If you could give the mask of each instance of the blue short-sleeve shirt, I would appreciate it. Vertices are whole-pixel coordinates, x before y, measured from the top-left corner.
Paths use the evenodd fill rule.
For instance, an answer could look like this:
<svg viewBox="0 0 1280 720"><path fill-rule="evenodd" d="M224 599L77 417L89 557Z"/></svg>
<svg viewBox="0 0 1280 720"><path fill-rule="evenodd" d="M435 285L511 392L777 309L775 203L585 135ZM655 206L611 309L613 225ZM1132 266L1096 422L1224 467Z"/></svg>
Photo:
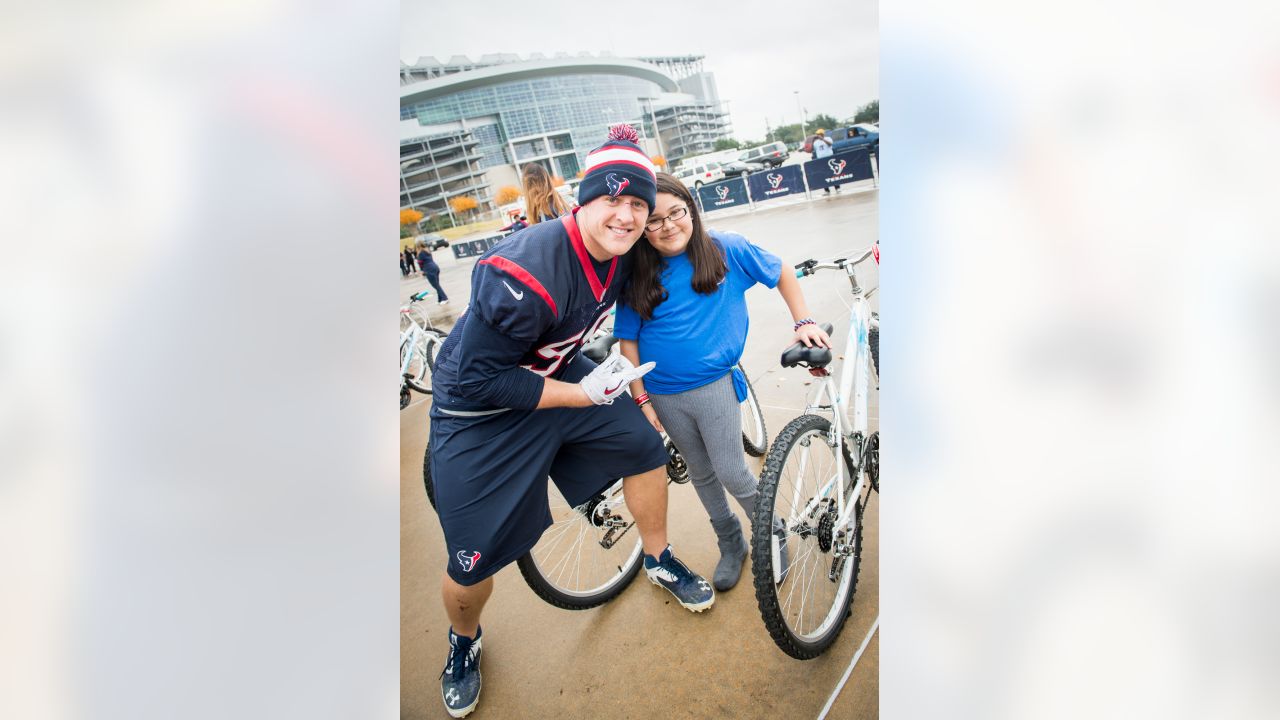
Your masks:
<svg viewBox="0 0 1280 720"><path fill-rule="evenodd" d="M715 292L708 295L697 294L692 287L693 268L686 253L665 259L659 280L669 297L655 308L652 319L644 320L631 308L620 300L617 306L614 333L618 338L638 341L640 362L656 361L656 367L644 377L646 391L657 394L674 394L703 386L721 378L738 363L744 350L749 324L744 292L758 283L773 289L780 279L781 261L779 257L751 243L741 234L711 230L708 234L724 254L727 267L725 278Z"/></svg>

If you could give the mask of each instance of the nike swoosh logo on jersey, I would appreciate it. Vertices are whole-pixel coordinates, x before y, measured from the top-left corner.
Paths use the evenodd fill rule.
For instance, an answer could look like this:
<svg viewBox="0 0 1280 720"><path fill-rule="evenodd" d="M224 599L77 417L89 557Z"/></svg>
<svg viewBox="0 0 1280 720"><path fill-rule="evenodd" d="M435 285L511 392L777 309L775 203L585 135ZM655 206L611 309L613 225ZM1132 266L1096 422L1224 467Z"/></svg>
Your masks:
<svg viewBox="0 0 1280 720"><path fill-rule="evenodd" d="M612 388L605 390L603 394L607 397L617 392L623 385L626 381L621 381Z"/></svg>
<svg viewBox="0 0 1280 720"><path fill-rule="evenodd" d="M524 295L523 291L518 292L513 288L504 280L502 283L509 291L516 300L522 300Z"/></svg>

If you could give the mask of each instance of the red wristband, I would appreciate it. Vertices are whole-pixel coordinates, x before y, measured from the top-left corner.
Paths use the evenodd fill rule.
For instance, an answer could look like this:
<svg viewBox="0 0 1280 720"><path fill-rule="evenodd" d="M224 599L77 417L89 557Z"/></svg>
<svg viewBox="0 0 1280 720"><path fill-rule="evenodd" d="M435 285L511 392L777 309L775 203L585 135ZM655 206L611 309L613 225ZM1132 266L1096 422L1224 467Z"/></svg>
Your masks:
<svg viewBox="0 0 1280 720"><path fill-rule="evenodd" d="M650 401L649 395L647 393L643 393L633 399L638 406L642 406L646 403Z"/></svg>

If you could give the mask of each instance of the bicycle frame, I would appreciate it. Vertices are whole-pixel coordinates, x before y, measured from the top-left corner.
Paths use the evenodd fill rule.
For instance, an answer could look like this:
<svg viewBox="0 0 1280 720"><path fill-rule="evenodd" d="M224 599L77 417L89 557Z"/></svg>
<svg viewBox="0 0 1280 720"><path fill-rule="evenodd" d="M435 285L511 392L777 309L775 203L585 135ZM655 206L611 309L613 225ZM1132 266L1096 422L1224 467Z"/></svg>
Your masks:
<svg viewBox="0 0 1280 720"><path fill-rule="evenodd" d="M409 374L409 369L412 361L417 351L417 342L422 336L426 334L422 327L410 318L410 327L400 333L400 346L403 350L401 354L402 358L400 372L401 377L404 378Z"/></svg>
<svg viewBox="0 0 1280 720"><path fill-rule="evenodd" d="M856 465L851 469L841 462L836 463L837 473L804 508L802 515L812 513L834 487L839 511L836 527L846 527L855 507L845 496L847 470L857 474L857 482L851 489L851 497L859 497L866 481L861 470L864 462L863 455L869 427L868 399L870 383L870 355L869 332L874 322L867 300L858 283L855 268L874 253L870 249L858 259L838 265L820 263L813 268L841 268L847 273L854 298L850 313L850 319L839 385L835 384L829 371L823 367L818 374L821 380L805 407L806 415L821 410L831 410L831 435L827 442L837 450L840 458L856 457ZM793 508L800 502L800 485L794 488ZM853 396L853 417L849 417L847 399ZM847 452L845 443L852 445L853 453Z"/></svg>
<svg viewBox="0 0 1280 720"><path fill-rule="evenodd" d="M443 342L443 334L434 328L428 315L414 305L429 294L425 291L410 297L409 302L400 308L403 328L400 334L400 348L401 362L400 371L402 404L408 388L427 395L432 391L417 382L411 375L411 367L415 358L419 353L419 344L424 337L434 338L434 342ZM425 367L430 364L431 341L425 345L424 356L420 359Z"/></svg>

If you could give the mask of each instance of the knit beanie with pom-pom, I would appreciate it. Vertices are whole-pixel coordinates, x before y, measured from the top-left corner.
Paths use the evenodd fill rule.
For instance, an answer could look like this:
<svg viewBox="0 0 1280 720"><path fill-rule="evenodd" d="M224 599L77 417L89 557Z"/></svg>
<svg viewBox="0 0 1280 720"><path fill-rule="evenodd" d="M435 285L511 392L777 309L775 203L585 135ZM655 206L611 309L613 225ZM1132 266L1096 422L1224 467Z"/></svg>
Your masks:
<svg viewBox="0 0 1280 720"><path fill-rule="evenodd" d="M619 124L611 127L605 143L588 154L586 160L586 173L578 188L578 205L584 205L601 196L631 195L644 200L652 211L656 200L656 173L653 163L637 144L639 139L636 130L628 124Z"/></svg>

